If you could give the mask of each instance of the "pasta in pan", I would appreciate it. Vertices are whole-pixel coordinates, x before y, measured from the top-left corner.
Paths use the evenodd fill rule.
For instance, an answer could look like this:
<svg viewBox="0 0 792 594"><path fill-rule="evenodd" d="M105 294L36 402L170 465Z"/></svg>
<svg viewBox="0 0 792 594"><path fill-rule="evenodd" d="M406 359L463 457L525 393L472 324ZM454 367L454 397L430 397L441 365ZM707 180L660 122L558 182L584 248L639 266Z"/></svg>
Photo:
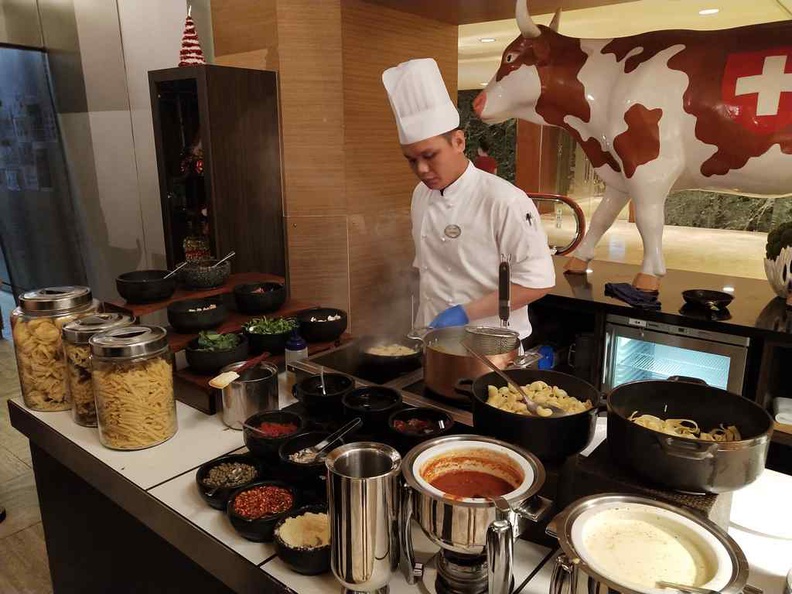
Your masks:
<svg viewBox="0 0 792 594"><path fill-rule="evenodd" d="M177 426L171 363L165 358L158 357L144 361L132 362L95 363L93 371L93 386L96 398L97 416L102 444L117 449L140 449L161 443L175 434Z"/></svg>
<svg viewBox="0 0 792 594"><path fill-rule="evenodd" d="M68 410L71 405L67 397L67 381L66 364L62 348L61 327L76 318L76 314L57 318L40 317L28 319L12 318L13 328L12 332L17 360L18 371L24 402L31 409L42 411L51 411Z"/></svg>
<svg viewBox="0 0 792 594"><path fill-rule="evenodd" d="M738 441L742 439L740 432L735 425L727 426L723 424L708 432L701 431L697 423L689 419L670 419L664 420L652 415L646 414L641 415L636 411L628 418L632 422L649 429L670 435L707 441L725 442L732 441Z"/></svg>
<svg viewBox="0 0 792 594"><path fill-rule="evenodd" d="M522 387L531 400L539 405L538 410L539 416L548 417L552 415L552 409L540 405L551 405L571 414L587 411L591 409L593 405L589 400L583 402L571 396L564 390L556 386L550 386L542 381L537 381ZM532 416L524 402L521 395L514 389L508 386L499 388L489 384L487 404L505 411L528 416Z"/></svg>

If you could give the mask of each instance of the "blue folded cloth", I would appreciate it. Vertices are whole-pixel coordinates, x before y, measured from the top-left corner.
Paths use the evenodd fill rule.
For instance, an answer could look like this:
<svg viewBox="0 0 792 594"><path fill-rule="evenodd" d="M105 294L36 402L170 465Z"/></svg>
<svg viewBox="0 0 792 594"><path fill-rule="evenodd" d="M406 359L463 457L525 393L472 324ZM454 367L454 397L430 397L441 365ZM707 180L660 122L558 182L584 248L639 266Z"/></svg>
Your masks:
<svg viewBox="0 0 792 594"><path fill-rule="evenodd" d="M605 295L611 297L618 299L636 308L644 310L661 310L661 302L658 301L657 294L641 291L627 283L605 283Z"/></svg>

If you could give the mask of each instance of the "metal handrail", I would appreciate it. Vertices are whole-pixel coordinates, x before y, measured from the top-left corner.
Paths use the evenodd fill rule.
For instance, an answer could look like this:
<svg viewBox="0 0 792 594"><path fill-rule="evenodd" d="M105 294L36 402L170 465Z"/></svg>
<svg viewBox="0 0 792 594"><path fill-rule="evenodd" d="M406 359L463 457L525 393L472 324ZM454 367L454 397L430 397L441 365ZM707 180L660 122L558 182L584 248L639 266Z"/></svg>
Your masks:
<svg viewBox="0 0 792 594"><path fill-rule="evenodd" d="M559 202L568 206L573 212L576 227L574 237L570 243L561 247L553 245L549 246L555 255L565 255L573 251L581 242L585 234L586 229L585 214L576 201L566 196L553 194L539 193L528 193L528 196L535 202Z"/></svg>

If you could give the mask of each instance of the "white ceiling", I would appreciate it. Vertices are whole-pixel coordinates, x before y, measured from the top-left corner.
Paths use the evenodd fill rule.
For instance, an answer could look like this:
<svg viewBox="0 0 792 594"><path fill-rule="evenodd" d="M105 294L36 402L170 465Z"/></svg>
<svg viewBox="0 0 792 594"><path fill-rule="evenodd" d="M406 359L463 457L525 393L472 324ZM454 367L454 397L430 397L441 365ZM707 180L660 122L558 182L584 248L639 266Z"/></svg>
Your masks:
<svg viewBox="0 0 792 594"><path fill-rule="evenodd" d="M719 29L788 19L792 19L792 0L639 0L616 5L570 11L562 13L560 32L565 35L589 38L608 38L625 36L654 30L669 29ZM483 83L489 80L497 69L504 49L519 34L516 22L512 19L459 26L459 70L458 89L481 89ZM536 23L548 25L552 15L535 16ZM718 14L702 16L698 14L700 10L719 8ZM494 43L481 43L480 38L496 38Z"/></svg>

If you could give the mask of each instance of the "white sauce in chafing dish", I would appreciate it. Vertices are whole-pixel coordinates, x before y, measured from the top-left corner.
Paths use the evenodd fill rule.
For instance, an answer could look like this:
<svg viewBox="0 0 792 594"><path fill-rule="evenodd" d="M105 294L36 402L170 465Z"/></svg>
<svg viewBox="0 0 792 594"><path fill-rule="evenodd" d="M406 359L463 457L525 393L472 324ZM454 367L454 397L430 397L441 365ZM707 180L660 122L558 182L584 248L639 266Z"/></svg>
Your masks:
<svg viewBox="0 0 792 594"><path fill-rule="evenodd" d="M617 509L610 509L597 514L585 528L583 540L586 552L585 559L597 571L617 583L633 588L654 589L658 581L668 581L695 586L702 586L713 578L715 571L702 548L681 526L649 512L627 512Z"/></svg>

